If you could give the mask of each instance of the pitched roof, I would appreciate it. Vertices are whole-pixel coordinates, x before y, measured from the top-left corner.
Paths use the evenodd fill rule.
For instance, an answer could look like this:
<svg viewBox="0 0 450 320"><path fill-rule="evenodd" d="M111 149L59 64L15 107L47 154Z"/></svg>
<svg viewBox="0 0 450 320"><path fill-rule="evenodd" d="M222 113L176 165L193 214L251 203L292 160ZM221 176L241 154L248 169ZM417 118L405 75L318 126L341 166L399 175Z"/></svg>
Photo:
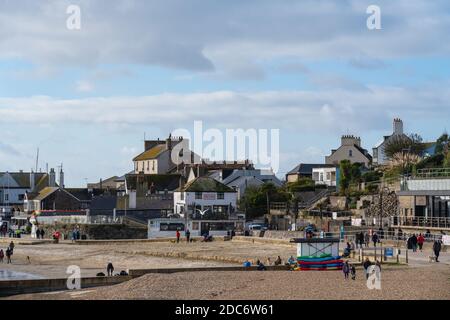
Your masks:
<svg viewBox="0 0 450 320"><path fill-rule="evenodd" d="M311 175L312 175L312 170L316 168L329 168L336 167L335 165L325 164L300 164L286 174L292 174Z"/></svg>
<svg viewBox="0 0 450 320"><path fill-rule="evenodd" d="M9 176L16 182L17 186L18 187L26 189L30 189L31 188L30 179L30 172L8 172ZM48 185L48 174L46 173L34 173L35 177L35 186L41 186L37 189L39 190ZM7 172L0 172L0 177L4 176Z"/></svg>
<svg viewBox="0 0 450 320"><path fill-rule="evenodd" d="M165 144L159 144L143 152L139 155L134 158L133 161L139 161L155 159L159 157L163 152L167 151L166 146Z"/></svg>
<svg viewBox="0 0 450 320"><path fill-rule="evenodd" d="M125 177L126 181L126 185L127 189L132 190L136 190L139 185L140 188L149 189L153 185L156 191L163 191L167 189L168 191L172 191L178 188L180 184L180 180L181 176L180 174L127 174Z"/></svg>
<svg viewBox="0 0 450 320"><path fill-rule="evenodd" d="M43 200L52 194L60 188L56 187L45 187L45 188L40 191L41 192L34 194L36 195L29 200L36 200L41 201Z"/></svg>
<svg viewBox="0 0 450 320"><path fill-rule="evenodd" d="M216 180L210 177L197 177L197 178L187 183L184 187L177 189L177 191L190 192L235 192L235 190Z"/></svg>

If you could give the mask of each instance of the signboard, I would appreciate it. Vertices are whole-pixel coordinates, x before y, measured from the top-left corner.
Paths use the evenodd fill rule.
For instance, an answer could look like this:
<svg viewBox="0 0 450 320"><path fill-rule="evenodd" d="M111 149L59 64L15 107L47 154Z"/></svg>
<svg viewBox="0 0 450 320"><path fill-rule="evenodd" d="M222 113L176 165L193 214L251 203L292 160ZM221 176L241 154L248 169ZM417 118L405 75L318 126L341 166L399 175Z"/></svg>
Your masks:
<svg viewBox="0 0 450 320"><path fill-rule="evenodd" d="M337 212L333 212L332 214L332 218L333 220L337 220Z"/></svg>
<svg viewBox="0 0 450 320"><path fill-rule="evenodd" d="M362 224L362 219L352 219L352 226L355 226L360 227Z"/></svg>
<svg viewBox="0 0 450 320"><path fill-rule="evenodd" d="M385 248L385 256L388 257L393 257L394 255L394 249L392 248Z"/></svg>
<svg viewBox="0 0 450 320"><path fill-rule="evenodd" d="M416 206L426 206L427 204L427 197L425 196L416 196Z"/></svg>
<svg viewBox="0 0 450 320"><path fill-rule="evenodd" d="M202 199L205 200L216 200L216 193L202 193Z"/></svg>
<svg viewBox="0 0 450 320"><path fill-rule="evenodd" d="M450 246L450 236L448 235L443 235L442 238L443 245L448 246Z"/></svg>

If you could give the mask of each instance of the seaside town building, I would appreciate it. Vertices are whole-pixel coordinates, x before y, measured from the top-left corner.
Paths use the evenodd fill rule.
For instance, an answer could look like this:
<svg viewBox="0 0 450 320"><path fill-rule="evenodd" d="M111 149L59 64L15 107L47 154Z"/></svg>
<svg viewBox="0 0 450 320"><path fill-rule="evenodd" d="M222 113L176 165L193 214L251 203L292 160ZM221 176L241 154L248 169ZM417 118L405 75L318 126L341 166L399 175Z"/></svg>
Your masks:
<svg viewBox="0 0 450 320"><path fill-rule="evenodd" d="M362 148L361 143L361 138L350 135L345 135L341 137L341 145L338 149L332 150L330 156L325 157L325 162L326 164L338 166L343 160L347 160L353 163L359 163L364 164L365 167L369 167L372 161L372 157L366 149Z"/></svg>
<svg viewBox="0 0 450 320"><path fill-rule="evenodd" d="M290 183L296 182L302 178L308 178L312 179L313 177L313 169L316 168L335 168L335 165L331 164L304 164L302 163L298 165L293 169L286 174L286 180L289 184Z"/></svg>
<svg viewBox="0 0 450 320"><path fill-rule="evenodd" d="M410 140L410 139L404 132L404 125L402 120L396 117L393 122L393 134L386 136L384 136L382 141L376 145L373 149L373 166L380 166L388 164L389 160L385 154L385 148L388 143L395 139L399 138Z"/></svg>

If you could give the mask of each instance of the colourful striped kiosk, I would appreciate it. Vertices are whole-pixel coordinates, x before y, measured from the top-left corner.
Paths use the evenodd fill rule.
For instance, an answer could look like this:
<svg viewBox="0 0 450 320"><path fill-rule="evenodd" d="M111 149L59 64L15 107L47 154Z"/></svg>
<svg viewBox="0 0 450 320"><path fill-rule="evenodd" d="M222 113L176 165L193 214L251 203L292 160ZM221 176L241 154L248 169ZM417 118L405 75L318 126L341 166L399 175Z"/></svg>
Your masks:
<svg viewBox="0 0 450 320"><path fill-rule="evenodd" d="M301 271L331 271L342 270L344 262L339 255L339 247L340 241L339 239L325 238L313 238L311 239L294 239L290 241L293 243L297 243L297 257L298 267L294 270Z"/></svg>

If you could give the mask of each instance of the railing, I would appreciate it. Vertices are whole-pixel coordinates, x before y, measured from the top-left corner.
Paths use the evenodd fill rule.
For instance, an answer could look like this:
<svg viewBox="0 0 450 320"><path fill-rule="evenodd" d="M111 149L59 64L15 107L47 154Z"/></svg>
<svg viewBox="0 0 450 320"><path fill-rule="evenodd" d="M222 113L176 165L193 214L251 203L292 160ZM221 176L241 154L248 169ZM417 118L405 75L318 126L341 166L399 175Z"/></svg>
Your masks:
<svg viewBox="0 0 450 320"><path fill-rule="evenodd" d="M122 224L123 222L123 218L122 216L114 218L113 216L89 216L88 220L88 224Z"/></svg>
<svg viewBox="0 0 450 320"><path fill-rule="evenodd" d="M450 168L433 168L429 169L419 169L415 175L416 178L440 178L445 177L450 178Z"/></svg>
<svg viewBox="0 0 450 320"><path fill-rule="evenodd" d="M450 218L440 217L426 218L428 217L412 217L396 216L391 218L391 225L394 226L400 226L398 227L404 226L430 228L450 228Z"/></svg>

